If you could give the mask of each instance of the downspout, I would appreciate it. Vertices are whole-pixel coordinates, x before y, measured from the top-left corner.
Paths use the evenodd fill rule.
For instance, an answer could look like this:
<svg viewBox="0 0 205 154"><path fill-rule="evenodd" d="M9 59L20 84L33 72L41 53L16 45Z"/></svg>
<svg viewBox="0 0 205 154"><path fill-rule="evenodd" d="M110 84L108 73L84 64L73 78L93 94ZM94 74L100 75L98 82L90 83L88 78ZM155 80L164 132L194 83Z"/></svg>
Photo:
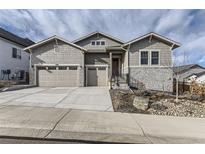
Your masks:
<svg viewBox="0 0 205 154"><path fill-rule="evenodd" d="M128 82L128 86L130 86L130 45L131 47L130 43L127 50L128 54L128 76L127 74L128 80L127 78Z"/></svg>
<svg viewBox="0 0 205 154"><path fill-rule="evenodd" d="M33 71L32 68L32 51L33 50L29 49L30 54L29 55L29 84L31 84L30 80L31 76L31 71Z"/></svg>

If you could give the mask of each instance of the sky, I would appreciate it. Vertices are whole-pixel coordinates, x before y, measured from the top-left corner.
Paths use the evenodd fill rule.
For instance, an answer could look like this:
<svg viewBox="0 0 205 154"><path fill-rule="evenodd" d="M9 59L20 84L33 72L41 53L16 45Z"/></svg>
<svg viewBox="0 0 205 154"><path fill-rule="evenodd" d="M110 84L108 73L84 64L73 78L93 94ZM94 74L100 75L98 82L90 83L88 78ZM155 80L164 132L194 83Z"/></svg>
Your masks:
<svg viewBox="0 0 205 154"><path fill-rule="evenodd" d="M116 37L126 42L130 40L150 32L155 32L182 44L182 46L173 51L173 57L174 65L180 65L197 63L205 67L205 10L133 10L61 10L0 10L0 27L1 27L9 31L22 37L26 37L36 42L54 35L60 36L70 41L72 41L82 36L90 33L94 31L99 31Z"/></svg>

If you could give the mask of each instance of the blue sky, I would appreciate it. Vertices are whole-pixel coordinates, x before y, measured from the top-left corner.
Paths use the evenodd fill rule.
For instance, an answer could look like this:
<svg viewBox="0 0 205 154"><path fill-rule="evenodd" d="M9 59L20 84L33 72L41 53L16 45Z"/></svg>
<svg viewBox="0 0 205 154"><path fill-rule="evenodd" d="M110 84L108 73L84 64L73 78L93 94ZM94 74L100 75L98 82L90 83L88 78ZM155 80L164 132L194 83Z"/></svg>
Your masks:
<svg viewBox="0 0 205 154"><path fill-rule="evenodd" d="M5 29L23 37L27 37L35 41L39 41L53 35L58 35L71 41L77 38L94 31L100 31L115 36L122 40L127 41L152 31L158 33L181 43L183 46L173 51L173 59L175 64L179 65L193 63L197 63L205 67L205 10L0 10L0 27L6 28Z"/></svg>

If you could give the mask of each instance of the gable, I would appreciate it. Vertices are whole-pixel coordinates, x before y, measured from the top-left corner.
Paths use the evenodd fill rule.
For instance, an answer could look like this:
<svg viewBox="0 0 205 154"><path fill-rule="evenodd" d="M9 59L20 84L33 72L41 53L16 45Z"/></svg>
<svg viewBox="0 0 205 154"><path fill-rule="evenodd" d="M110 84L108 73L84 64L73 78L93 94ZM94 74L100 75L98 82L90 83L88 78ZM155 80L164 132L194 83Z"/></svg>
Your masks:
<svg viewBox="0 0 205 154"><path fill-rule="evenodd" d="M79 64L83 65L84 54L83 54L82 50L74 47L62 41L58 41L58 47L56 48L54 48L56 44L57 43L53 40L48 42L47 42L44 44L33 49L32 52L32 64Z"/></svg>
<svg viewBox="0 0 205 154"><path fill-rule="evenodd" d="M134 43L139 42L145 39L148 39L150 43L151 41L152 43L153 38L155 40L158 40L158 42L162 42L162 43L166 44L172 48L170 49L174 49L181 46L181 44L170 39L155 33L151 32L151 33L146 34L130 41L124 44L123 47L125 47Z"/></svg>
<svg viewBox="0 0 205 154"><path fill-rule="evenodd" d="M129 58L130 62L130 65L133 66L139 66L140 64L140 51L150 51L152 50L159 51L160 56L159 57L159 62L161 66L171 66L172 62L172 53L169 45L165 44L165 43L158 40L154 38L153 38L151 42L150 42L148 38L145 38L136 42L133 42L130 46L130 50L129 48L130 54Z"/></svg>
<svg viewBox="0 0 205 154"><path fill-rule="evenodd" d="M47 43L53 41L55 41L56 44L58 44L58 41L61 41L75 48L77 48L81 50L85 51L87 50L81 47L66 40L62 38L55 35L51 37L44 40L40 41L39 42L25 48L23 49L26 51L33 49L34 49Z"/></svg>
<svg viewBox="0 0 205 154"><path fill-rule="evenodd" d="M100 34L96 34L91 36L78 42L74 44L76 44L87 49L99 48L98 49L101 48L102 49L102 48L105 48L105 46L118 46L121 45L122 43L120 43L112 39L108 38L108 37L106 37ZM91 45L91 41L105 41L105 46L97 46L97 45L96 46L93 46Z"/></svg>

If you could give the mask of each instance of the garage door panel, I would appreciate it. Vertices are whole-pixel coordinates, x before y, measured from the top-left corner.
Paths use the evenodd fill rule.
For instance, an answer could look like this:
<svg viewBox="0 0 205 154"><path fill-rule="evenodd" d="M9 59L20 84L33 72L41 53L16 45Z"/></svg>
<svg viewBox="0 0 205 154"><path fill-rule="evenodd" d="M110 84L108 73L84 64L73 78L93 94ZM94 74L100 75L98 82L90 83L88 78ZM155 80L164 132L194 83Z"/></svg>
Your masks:
<svg viewBox="0 0 205 154"><path fill-rule="evenodd" d="M107 73L106 75L106 69L99 69L98 67L97 76L98 82L98 86L105 86L106 84L106 77Z"/></svg>
<svg viewBox="0 0 205 154"><path fill-rule="evenodd" d="M106 67L90 67L92 68L88 68L87 75L87 85L90 86L107 86L107 71Z"/></svg>
<svg viewBox="0 0 205 154"><path fill-rule="evenodd" d="M67 69L59 70L60 69L51 70L39 69L38 72L38 82L39 86L54 87L73 87L78 86L77 78L78 74L78 71L76 70L71 70Z"/></svg>

